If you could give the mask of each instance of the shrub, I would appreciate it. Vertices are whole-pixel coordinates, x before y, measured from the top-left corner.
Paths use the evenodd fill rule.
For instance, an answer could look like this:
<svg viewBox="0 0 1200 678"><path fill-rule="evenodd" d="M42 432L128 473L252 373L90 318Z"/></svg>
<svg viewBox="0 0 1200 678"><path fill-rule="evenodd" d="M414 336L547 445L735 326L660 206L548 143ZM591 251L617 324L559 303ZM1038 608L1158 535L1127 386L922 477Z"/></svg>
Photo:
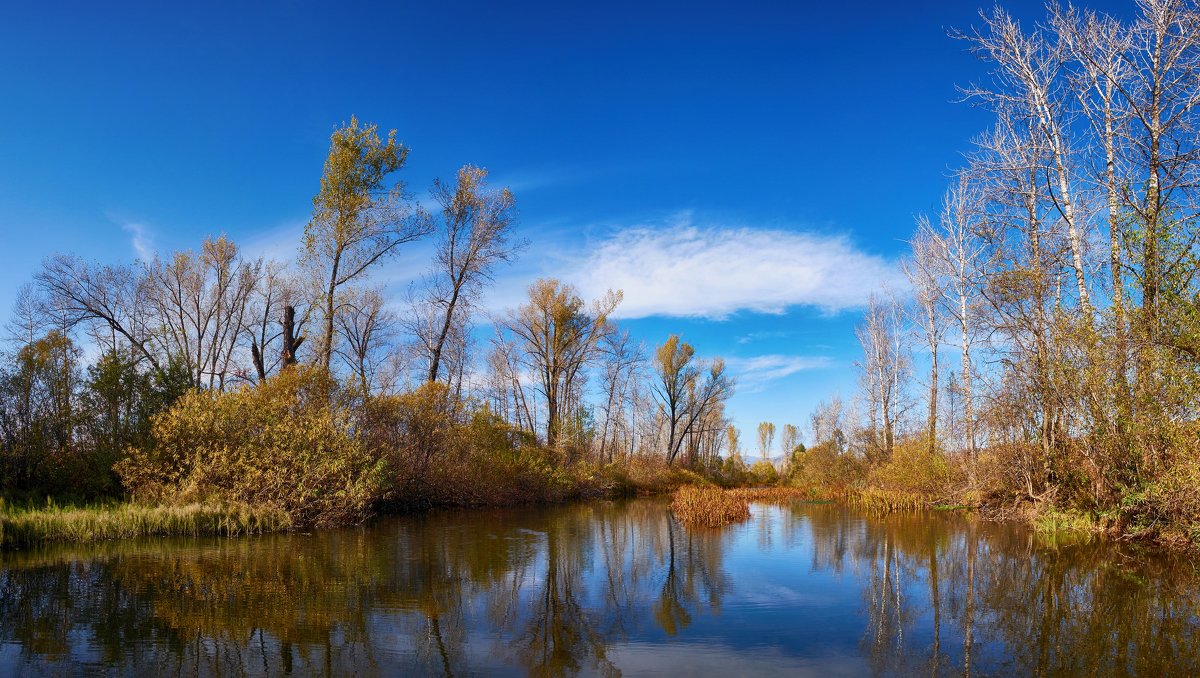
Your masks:
<svg viewBox="0 0 1200 678"><path fill-rule="evenodd" d="M833 443L825 443L814 447L801 454L797 455L789 469L791 484L814 492L818 490L827 494L838 494L859 483L865 476L864 463L853 455L841 452Z"/></svg>
<svg viewBox="0 0 1200 678"><path fill-rule="evenodd" d="M352 433L353 423L335 382L320 370L295 366L257 386L245 386L229 392L191 392L180 399L170 409L154 418L149 448L131 451L115 468L132 497L142 501L172 503L215 501L278 508L296 525L333 525L363 520L383 489L385 462Z"/></svg>
<svg viewBox="0 0 1200 678"><path fill-rule="evenodd" d="M870 474L870 484L878 489L932 496L946 493L951 477L951 471L944 456L938 450L930 451L927 441L918 437L899 441L894 448L891 458L873 469Z"/></svg>
<svg viewBox="0 0 1200 678"><path fill-rule="evenodd" d="M754 463L750 469L750 473L753 483L760 485L773 485L777 483L779 478L778 473L774 465L768 460L762 459Z"/></svg>
<svg viewBox="0 0 1200 678"><path fill-rule="evenodd" d="M1123 517L1132 524L1136 530L1172 543L1190 542L1193 546L1200 543L1200 474L1200 462L1195 459L1181 459L1161 472L1156 480L1148 485L1141 491L1128 494L1122 508Z"/></svg>

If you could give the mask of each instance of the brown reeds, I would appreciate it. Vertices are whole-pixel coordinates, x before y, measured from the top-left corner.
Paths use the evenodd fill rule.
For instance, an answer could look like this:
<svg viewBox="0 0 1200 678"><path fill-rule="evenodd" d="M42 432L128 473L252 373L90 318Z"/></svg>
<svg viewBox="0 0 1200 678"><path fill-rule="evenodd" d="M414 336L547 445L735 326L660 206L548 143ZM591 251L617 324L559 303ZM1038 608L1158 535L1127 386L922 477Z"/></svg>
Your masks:
<svg viewBox="0 0 1200 678"><path fill-rule="evenodd" d="M714 487L685 486L679 489L674 495L671 509L676 518L687 524L711 527L717 527L745 520L750 516L748 501L737 494Z"/></svg>

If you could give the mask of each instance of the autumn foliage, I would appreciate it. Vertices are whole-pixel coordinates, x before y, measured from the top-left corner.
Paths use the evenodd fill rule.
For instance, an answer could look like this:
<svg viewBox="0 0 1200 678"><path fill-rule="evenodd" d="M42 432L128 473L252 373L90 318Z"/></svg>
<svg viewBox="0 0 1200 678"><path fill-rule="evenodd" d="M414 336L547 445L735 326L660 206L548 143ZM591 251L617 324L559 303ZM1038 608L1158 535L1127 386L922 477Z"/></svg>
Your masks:
<svg viewBox="0 0 1200 678"><path fill-rule="evenodd" d="M255 387L247 386L224 392L194 391L181 398L172 408L154 418L151 445L130 450L129 456L117 464L116 470L130 494L139 501L171 503L218 500L273 507L285 512L298 524L327 525L358 521L367 514L384 486L386 462L352 431L355 423L341 403L342 392L322 369L291 368Z"/></svg>

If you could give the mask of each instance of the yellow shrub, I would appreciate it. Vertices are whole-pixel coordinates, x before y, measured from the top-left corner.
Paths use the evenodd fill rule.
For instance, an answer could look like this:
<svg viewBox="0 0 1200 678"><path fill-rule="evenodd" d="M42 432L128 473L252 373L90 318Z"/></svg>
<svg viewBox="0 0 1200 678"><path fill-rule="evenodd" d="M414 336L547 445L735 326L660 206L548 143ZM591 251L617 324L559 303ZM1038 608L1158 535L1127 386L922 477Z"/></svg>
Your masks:
<svg viewBox="0 0 1200 678"><path fill-rule="evenodd" d="M778 472L772 463L767 460L763 459L757 461L751 466L750 471L754 483L761 485L772 485L778 482Z"/></svg>
<svg viewBox="0 0 1200 678"><path fill-rule="evenodd" d="M912 438L897 443L890 460L873 469L871 473L871 485L881 489L932 496L946 493L951 479L951 471L944 456L938 451L929 451L927 442L919 438Z"/></svg>
<svg viewBox="0 0 1200 678"><path fill-rule="evenodd" d="M336 383L320 370L294 367L257 386L245 386L229 392L196 391L182 397L172 408L154 418L151 448L131 451L115 468L129 492L138 500L171 503L212 500L273 507L283 511L298 525L330 525L362 520L381 493L385 463L353 434L349 409L339 401Z"/></svg>

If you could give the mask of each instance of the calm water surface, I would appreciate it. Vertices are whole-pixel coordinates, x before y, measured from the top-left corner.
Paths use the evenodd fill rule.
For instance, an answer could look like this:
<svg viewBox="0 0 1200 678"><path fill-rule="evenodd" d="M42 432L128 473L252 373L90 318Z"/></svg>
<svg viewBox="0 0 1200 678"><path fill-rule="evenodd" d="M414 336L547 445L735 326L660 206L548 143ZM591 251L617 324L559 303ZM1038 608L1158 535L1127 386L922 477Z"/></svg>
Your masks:
<svg viewBox="0 0 1200 678"><path fill-rule="evenodd" d="M1122 675L1200 675L1200 597L1195 561L1136 552L1120 545L1046 540L1017 525L989 524L966 516L918 514L871 516L830 504L754 505L750 522L723 530L689 529L674 521L661 500L481 512L443 512L380 520L367 528L244 539L140 541L0 554L0 675L113 674L146 675L505 675L509 674L700 675Z"/></svg>

